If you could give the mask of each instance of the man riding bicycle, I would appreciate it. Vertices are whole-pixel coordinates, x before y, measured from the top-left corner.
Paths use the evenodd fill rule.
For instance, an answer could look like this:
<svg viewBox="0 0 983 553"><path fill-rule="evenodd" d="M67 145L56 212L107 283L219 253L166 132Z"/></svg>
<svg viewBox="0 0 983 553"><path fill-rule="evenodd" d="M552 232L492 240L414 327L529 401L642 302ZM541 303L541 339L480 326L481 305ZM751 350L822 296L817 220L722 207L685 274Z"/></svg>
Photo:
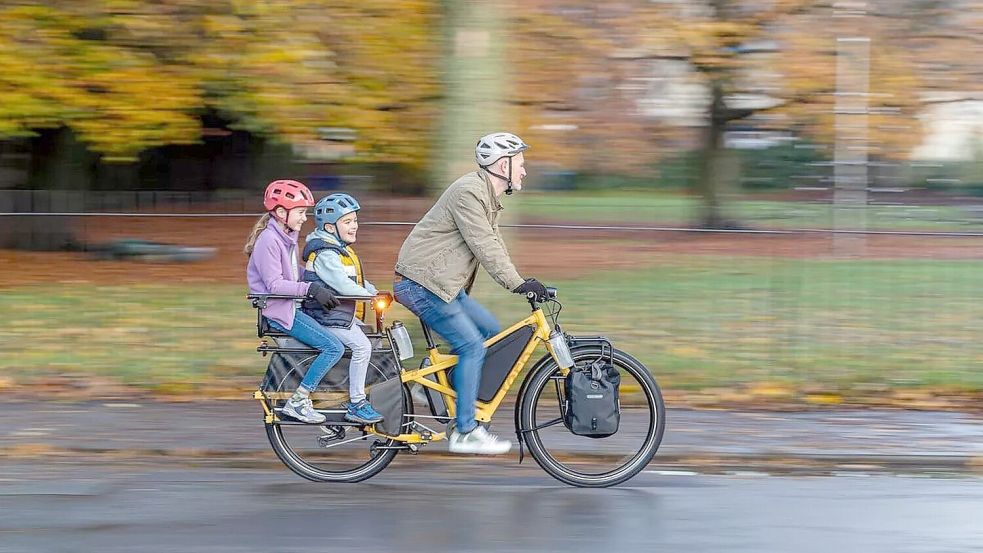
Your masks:
<svg viewBox="0 0 983 553"><path fill-rule="evenodd" d="M510 451L511 443L489 433L475 420L475 406L486 349L483 342L500 331L500 325L491 313L468 295L480 264L498 284L515 293L533 292L540 297L547 295L546 287L534 278L523 279L514 267L499 231L498 218L503 208L498 198L522 189L522 180L526 175L523 152L530 147L514 134L500 132L484 136L477 143L475 154L479 170L460 177L447 188L434 205L414 227L401 247L395 269L394 294L396 299L446 340L459 358L452 383L456 393L456 416L449 438L449 451L456 453L501 454Z"/></svg>

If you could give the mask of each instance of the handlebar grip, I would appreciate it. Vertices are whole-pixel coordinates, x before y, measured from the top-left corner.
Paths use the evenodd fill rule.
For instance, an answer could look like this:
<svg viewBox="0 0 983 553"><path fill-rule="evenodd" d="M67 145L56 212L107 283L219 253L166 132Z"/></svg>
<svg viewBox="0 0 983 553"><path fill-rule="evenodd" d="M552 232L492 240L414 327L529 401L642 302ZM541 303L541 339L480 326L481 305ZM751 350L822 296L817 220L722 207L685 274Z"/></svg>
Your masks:
<svg viewBox="0 0 983 553"><path fill-rule="evenodd" d="M557 288L551 287L547 287L545 296L539 296L534 292L526 292L525 296L528 301L533 302L544 302L551 299L556 299L558 294Z"/></svg>

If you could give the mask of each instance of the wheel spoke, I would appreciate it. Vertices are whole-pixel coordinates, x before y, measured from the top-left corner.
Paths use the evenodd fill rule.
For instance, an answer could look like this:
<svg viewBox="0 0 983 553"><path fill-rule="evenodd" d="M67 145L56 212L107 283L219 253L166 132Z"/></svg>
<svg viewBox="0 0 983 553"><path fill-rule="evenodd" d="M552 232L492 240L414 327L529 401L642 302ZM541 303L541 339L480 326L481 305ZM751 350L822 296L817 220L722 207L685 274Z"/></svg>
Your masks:
<svg viewBox="0 0 983 553"><path fill-rule="evenodd" d="M328 445L319 445L319 449L327 449L366 439L370 436L366 433L365 435L359 436Z"/></svg>
<svg viewBox="0 0 983 553"><path fill-rule="evenodd" d="M557 418L537 426L533 428L528 429L524 429L523 432L529 432L536 431L552 426L559 424L563 422L563 417L557 417Z"/></svg>

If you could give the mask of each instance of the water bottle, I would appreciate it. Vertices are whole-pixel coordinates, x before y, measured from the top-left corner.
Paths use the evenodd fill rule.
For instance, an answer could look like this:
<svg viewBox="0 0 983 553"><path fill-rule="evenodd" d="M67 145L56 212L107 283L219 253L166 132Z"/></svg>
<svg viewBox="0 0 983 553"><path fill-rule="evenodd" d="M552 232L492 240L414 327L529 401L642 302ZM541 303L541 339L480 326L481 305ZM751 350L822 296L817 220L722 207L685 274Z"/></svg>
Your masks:
<svg viewBox="0 0 983 553"><path fill-rule="evenodd" d="M572 356L567 343L565 335L558 329L554 328L549 337L549 345L555 359L562 369L566 369L572 367L574 363Z"/></svg>
<svg viewBox="0 0 983 553"><path fill-rule="evenodd" d="M412 342L407 329L400 321L394 321L390 326L388 330L391 339L395 347L398 358L402 361L414 357L414 350Z"/></svg>

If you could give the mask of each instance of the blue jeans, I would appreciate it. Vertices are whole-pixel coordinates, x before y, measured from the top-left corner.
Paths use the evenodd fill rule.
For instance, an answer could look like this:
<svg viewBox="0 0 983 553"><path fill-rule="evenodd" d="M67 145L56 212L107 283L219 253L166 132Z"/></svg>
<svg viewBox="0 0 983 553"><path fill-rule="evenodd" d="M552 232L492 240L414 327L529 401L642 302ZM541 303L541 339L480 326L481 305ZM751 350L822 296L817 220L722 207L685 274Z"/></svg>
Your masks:
<svg viewBox="0 0 983 553"><path fill-rule="evenodd" d="M462 291L451 302L446 302L416 282L404 278L394 284L394 298L420 318L422 322L445 339L452 348L451 352L459 356L453 375L453 386L456 392L456 428L461 432L469 432L477 426L475 415L477 395L486 349L483 342L500 331L499 323L490 312Z"/></svg>
<svg viewBox="0 0 983 553"><path fill-rule="evenodd" d="M314 391L324 376L341 358L344 352L344 347L343 343L307 314L297 309L292 328L288 330L274 320L267 319L270 326L278 331L283 332L311 347L317 349L320 353L311 364L301 384L307 391Z"/></svg>

